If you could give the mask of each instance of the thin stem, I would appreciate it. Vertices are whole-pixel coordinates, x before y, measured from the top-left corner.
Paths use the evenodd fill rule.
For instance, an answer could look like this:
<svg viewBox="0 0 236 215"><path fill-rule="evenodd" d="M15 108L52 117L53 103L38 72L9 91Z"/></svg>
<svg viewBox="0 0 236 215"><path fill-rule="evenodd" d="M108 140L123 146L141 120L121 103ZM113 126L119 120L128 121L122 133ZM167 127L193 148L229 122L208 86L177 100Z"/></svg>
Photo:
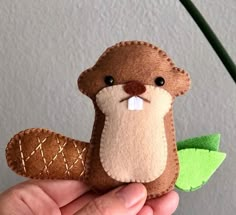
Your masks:
<svg viewBox="0 0 236 215"><path fill-rule="evenodd" d="M235 64L223 46L218 38L204 18L201 14L200 12L192 2L191 0L180 0L180 1L192 17L203 33L222 62L236 84L236 66Z"/></svg>

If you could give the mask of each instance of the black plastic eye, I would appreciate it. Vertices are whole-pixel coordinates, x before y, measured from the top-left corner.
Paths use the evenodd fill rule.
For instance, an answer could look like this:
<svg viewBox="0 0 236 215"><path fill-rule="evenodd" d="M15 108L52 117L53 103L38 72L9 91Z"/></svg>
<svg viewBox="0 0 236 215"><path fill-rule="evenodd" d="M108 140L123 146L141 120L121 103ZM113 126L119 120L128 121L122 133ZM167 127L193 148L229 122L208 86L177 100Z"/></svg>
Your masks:
<svg viewBox="0 0 236 215"><path fill-rule="evenodd" d="M111 76L105 76L104 81L106 84L106 85L111 86L114 84L114 78Z"/></svg>
<svg viewBox="0 0 236 215"><path fill-rule="evenodd" d="M155 80L156 85L158 86L162 86L166 83L165 82L164 78L160 77L157 77Z"/></svg>

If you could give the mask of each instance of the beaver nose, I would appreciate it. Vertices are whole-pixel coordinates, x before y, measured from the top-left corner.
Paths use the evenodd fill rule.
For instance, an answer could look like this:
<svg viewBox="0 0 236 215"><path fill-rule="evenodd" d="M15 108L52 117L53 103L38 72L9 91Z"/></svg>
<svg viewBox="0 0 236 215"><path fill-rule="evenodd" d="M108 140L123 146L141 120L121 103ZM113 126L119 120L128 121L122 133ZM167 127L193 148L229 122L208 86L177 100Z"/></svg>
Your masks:
<svg viewBox="0 0 236 215"><path fill-rule="evenodd" d="M145 92L146 91L146 87L141 83L137 81L129 81L131 82L127 82L124 86L124 88L123 86L125 92L133 96L136 96L141 94Z"/></svg>

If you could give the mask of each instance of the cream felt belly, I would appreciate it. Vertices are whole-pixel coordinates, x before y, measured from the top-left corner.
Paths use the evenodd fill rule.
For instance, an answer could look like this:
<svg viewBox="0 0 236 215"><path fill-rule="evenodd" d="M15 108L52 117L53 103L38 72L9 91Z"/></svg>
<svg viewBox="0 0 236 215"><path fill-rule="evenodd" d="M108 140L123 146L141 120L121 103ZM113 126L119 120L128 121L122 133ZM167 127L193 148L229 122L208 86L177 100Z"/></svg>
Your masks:
<svg viewBox="0 0 236 215"><path fill-rule="evenodd" d="M127 95L123 90L121 85L116 85L118 86L109 87L102 90L96 95L96 100L99 107L106 117L100 144L100 159L103 167L107 174L114 179L121 182L149 182L154 180L160 176L165 169L167 160L167 144L165 132L164 119L165 114L168 112L171 106L172 97L165 90L151 86L146 86L147 90L142 96L143 98L148 99L151 103L143 101L143 110L129 110L128 107L127 100L120 102L123 98L127 97Z"/></svg>

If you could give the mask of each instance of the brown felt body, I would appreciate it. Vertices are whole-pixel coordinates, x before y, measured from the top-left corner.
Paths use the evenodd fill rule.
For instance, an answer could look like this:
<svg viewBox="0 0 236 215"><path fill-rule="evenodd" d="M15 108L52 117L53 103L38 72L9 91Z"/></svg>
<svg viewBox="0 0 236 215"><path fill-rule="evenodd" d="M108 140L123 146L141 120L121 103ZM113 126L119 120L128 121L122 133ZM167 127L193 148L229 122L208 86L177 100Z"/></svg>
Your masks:
<svg viewBox="0 0 236 215"><path fill-rule="evenodd" d="M95 120L93 132L91 140L91 147L89 150L86 165L85 180L97 191L103 192L119 185L122 183L113 179L107 175L102 166L99 155L101 134L103 130L105 117L98 107L95 100L96 93L106 86L102 79L107 75L114 77L115 84L122 84L134 81L147 85L155 85L154 81L156 77L163 77L165 80L165 85L161 87L169 92L174 99L176 96L184 94L189 88L190 84L190 79L187 73L183 70L176 68L173 63L164 52L151 44L135 41L133 42L128 42L120 43L106 50L106 51L99 59L95 66L81 74L78 83L79 87L82 92L90 97L93 101L95 109ZM168 155L166 167L162 175L152 182L144 183L148 191L148 198L150 198L163 195L173 189L178 175L179 169L175 137L175 128L174 130L172 107L164 119L166 136L168 145ZM93 88L89 87L89 83L93 83Z"/></svg>
<svg viewBox="0 0 236 215"><path fill-rule="evenodd" d="M99 108L96 102L96 97L97 93L107 86L103 79L107 76L113 76L115 85L124 85L124 89L128 93L134 94L143 93L144 89L142 85L147 85L162 88L170 94L173 103L176 96L184 94L189 88L190 84L190 79L187 73L183 70L176 68L168 56L160 49L146 42L133 41L119 43L107 49L93 67L83 72L78 80L79 89L93 100L95 111L95 120L91 139L89 144L67 138L53 132L43 129L33 129L22 132L14 136L8 145L6 152L8 164L17 173L28 177L44 179L48 178L63 179L72 179L83 180L96 191L103 193L124 183L110 177L104 169L101 163L100 151L101 137L104 128L105 116ZM179 167L175 137L175 130L173 122L173 104L172 102L169 112L165 115L164 120L165 135L167 142L167 159L164 171L159 177L152 181L144 184L148 191L148 198L162 195L173 189L179 171ZM162 77L165 81L164 86L155 86L155 79L158 77ZM135 90L135 82L137 86L139 90Z"/></svg>
<svg viewBox="0 0 236 215"><path fill-rule="evenodd" d="M107 191L119 185L123 184L123 183L115 180L108 176L104 170L101 163L99 154L101 133L102 133L105 118L102 112L96 107L96 119L95 124L97 125L94 129L92 138L91 142L92 146L89 150L87 158L85 178L85 181L92 186L93 189L99 192ZM156 197L157 196L161 196L173 189L176 180L178 176L179 169L179 165L176 146L174 126L173 121L172 108L165 117L164 121L165 121L166 134L168 145L168 155L166 167L162 175L157 179L153 181L148 183L144 183L148 191L148 198Z"/></svg>

